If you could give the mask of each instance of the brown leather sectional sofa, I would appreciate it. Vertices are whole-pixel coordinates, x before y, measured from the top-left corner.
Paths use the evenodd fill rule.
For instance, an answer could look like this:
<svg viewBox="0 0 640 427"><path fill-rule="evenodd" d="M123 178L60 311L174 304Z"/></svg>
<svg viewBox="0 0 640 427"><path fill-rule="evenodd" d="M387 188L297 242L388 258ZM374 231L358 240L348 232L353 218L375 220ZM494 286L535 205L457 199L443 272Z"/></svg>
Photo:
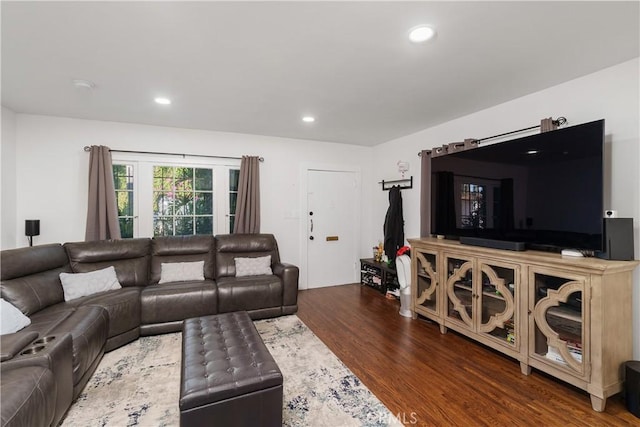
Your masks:
<svg viewBox="0 0 640 427"><path fill-rule="evenodd" d="M269 234L183 236L53 244L1 251L0 255L1 267L0 295L31 319L31 324L19 332L0 336L2 387L1 426L47 426L59 424L72 402L80 393L95 370L104 353L129 343L141 336L181 331L183 319L242 310L255 319L291 314L297 312L298 267L281 263L275 237ZM122 288L66 301L58 274L96 271L113 265ZM162 263L190 262L204 260L204 280L167 283L159 284ZM235 257L260 257L271 254L272 275L236 277Z"/></svg>

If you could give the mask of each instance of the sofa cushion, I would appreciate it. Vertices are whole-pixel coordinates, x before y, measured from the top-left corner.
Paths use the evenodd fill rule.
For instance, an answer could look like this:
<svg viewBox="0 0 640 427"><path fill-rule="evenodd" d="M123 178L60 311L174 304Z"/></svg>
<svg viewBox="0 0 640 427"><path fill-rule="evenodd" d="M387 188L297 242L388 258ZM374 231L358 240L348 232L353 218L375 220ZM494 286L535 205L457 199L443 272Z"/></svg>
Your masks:
<svg viewBox="0 0 640 427"><path fill-rule="evenodd" d="M72 334L73 352L73 384L76 385L91 366L95 359L103 354L105 342L107 341L109 320L107 311L103 307L88 305L75 308L69 303L64 302L48 308L39 312L32 316L32 324L23 331L37 331L40 337L51 336L61 336L67 333Z"/></svg>
<svg viewBox="0 0 640 427"><path fill-rule="evenodd" d="M279 276L255 276L235 278L222 278L217 281L218 291L218 312L223 313L237 311L247 311L273 307L280 307L282 304L283 286Z"/></svg>
<svg viewBox="0 0 640 427"><path fill-rule="evenodd" d="M204 261L203 274L204 272L204 279L213 280L215 276L215 240L213 236L209 235L193 235L189 236L178 236L154 237L151 242L151 261L150 284L155 284L159 283L162 271L162 263L171 263Z"/></svg>
<svg viewBox="0 0 640 427"><path fill-rule="evenodd" d="M230 234L216 236L216 279L223 277L236 277L235 258L242 257L248 258L261 257L270 255L272 266L280 262L277 244L275 238L272 234Z"/></svg>
<svg viewBox="0 0 640 427"><path fill-rule="evenodd" d="M65 302L82 297L110 290L121 289L121 285L118 281L114 267L111 266L104 269L83 273L60 273L60 278L64 293Z"/></svg>
<svg viewBox="0 0 640 427"><path fill-rule="evenodd" d="M217 313L217 290L214 281L206 280L205 281L177 282L158 285L151 285L143 289L141 293L141 324L144 325L184 320L184 319Z"/></svg>
<svg viewBox="0 0 640 427"><path fill-rule="evenodd" d="M160 284L183 281L199 281L204 280L204 261L197 261L193 262L161 263L161 276L158 283Z"/></svg>
<svg viewBox="0 0 640 427"><path fill-rule="evenodd" d="M234 259L235 263L236 277L267 275L273 274L271 267L271 256L269 255L262 257L247 258L239 257Z"/></svg>
<svg viewBox="0 0 640 427"><path fill-rule="evenodd" d="M72 334L73 360L73 382L74 386L79 383L82 378L92 366L96 359L102 356L107 338L109 320L107 311L103 308L98 306L81 306L74 310L63 320L47 331L46 335L53 336L61 336L67 333Z"/></svg>
<svg viewBox="0 0 640 427"><path fill-rule="evenodd" d="M31 320L13 305L1 298L0 299L0 335L11 334L19 331L27 326L31 323Z"/></svg>
<svg viewBox="0 0 640 427"><path fill-rule="evenodd" d="M140 325L141 313L140 292L142 287L130 287L121 289L103 292L89 296L83 297L71 302L75 305L79 306L96 305L104 308L108 312L109 318L108 338L114 337L138 327Z"/></svg>
<svg viewBox="0 0 640 427"><path fill-rule="evenodd" d="M27 316L54 304L64 301L63 290L59 278L59 273L71 271L65 249L59 244L51 244L31 247L0 251L0 262L2 266L0 273L1 280L0 287L0 295Z"/></svg>
<svg viewBox="0 0 640 427"><path fill-rule="evenodd" d="M111 266L115 268L118 280L123 287L132 286L147 286L148 280L150 239L144 238L128 239L65 243L64 247L67 252L72 270L76 273L81 273L98 270Z"/></svg>

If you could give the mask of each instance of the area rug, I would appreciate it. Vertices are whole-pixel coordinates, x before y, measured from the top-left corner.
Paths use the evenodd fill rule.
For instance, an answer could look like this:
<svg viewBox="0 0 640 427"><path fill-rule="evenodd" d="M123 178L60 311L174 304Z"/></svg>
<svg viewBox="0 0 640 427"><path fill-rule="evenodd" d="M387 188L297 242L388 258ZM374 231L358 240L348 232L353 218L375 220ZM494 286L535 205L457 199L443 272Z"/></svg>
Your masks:
<svg viewBox="0 0 640 427"><path fill-rule="evenodd" d="M283 373L284 388L283 426L376 426L401 425L393 415L359 380L295 315L273 319L256 321L255 324L269 350ZM132 343L106 354L84 390L70 409L62 424L66 427L75 426L179 426L179 410L178 406L181 350L181 333L155 336L143 337Z"/></svg>

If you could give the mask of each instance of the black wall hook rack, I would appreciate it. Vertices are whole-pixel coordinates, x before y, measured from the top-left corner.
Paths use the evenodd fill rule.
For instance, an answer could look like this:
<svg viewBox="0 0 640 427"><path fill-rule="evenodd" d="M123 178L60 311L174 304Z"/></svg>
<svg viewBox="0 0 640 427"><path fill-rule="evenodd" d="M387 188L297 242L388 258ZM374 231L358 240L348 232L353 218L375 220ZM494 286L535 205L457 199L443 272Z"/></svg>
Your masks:
<svg viewBox="0 0 640 427"><path fill-rule="evenodd" d="M400 189L409 189L413 188L413 175L409 178L396 180L383 180L377 183L382 184L382 190L387 191L391 189L394 185L398 185Z"/></svg>

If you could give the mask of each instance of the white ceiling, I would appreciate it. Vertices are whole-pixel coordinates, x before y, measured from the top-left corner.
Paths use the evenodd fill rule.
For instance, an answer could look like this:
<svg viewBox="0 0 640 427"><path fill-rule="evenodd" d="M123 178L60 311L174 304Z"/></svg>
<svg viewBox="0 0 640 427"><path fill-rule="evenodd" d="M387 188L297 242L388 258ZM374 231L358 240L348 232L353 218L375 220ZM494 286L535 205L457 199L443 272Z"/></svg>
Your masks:
<svg viewBox="0 0 640 427"><path fill-rule="evenodd" d="M156 2L1 2L2 69L2 104L16 112L329 141L372 146L625 61L639 56L639 2ZM438 39L422 46L409 43L407 29L424 23L435 26ZM88 79L97 85L91 91L74 88L72 79ZM159 106L152 101L158 94L172 98L172 106ZM303 113L318 117L314 124L301 123Z"/></svg>

